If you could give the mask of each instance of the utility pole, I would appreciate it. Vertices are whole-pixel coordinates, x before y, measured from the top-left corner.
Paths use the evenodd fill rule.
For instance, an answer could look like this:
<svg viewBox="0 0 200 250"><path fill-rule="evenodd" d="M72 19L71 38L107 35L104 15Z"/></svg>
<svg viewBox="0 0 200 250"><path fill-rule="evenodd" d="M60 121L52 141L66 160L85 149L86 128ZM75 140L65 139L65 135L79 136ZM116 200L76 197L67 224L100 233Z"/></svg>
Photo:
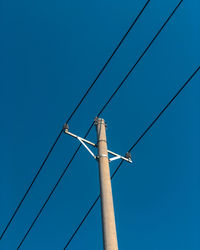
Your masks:
<svg viewBox="0 0 200 250"><path fill-rule="evenodd" d="M131 155L130 152L126 153L125 157L111 151L107 149L106 130L106 125L104 119L99 118L95 118L95 122L97 134L97 142L96 144L85 139L70 132L69 133L69 128L66 123L63 128L65 133L79 140L81 143L88 151L92 156L92 157L98 161L99 167L100 190L101 204L102 220L103 238L103 242L104 250L118 250L117 236L116 229L114 211L112 192L111 181L110 175L109 162L119 159L132 163ZM86 144L88 144L93 147L98 149L98 155L96 156L92 151ZM109 154L115 156L110 158L108 154Z"/></svg>
<svg viewBox="0 0 200 250"><path fill-rule="evenodd" d="M118 250L118 246L116 228L114 210L111 184L109 164L107 145L106 134L106 125L104 120L100 118L96 118L95 122L97 133L97 139L98 155L97 160L98 158L99 168L100 190L101 204L102 218L103 240L104 250Z"/></svg>

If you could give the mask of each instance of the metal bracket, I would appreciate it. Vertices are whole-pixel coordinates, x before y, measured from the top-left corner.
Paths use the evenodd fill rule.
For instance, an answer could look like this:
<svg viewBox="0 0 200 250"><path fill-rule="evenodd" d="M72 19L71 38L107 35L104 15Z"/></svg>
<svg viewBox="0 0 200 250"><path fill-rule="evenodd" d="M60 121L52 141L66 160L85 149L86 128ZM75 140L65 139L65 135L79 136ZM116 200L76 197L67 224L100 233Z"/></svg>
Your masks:
<svg viewBox="0 0 200 250"><path fill-rule="evenodd" d="M86 143L94 147L96 147L98 146L94 143L89 141L74 134L70 132L69 133L69 128L67 124L65 124L63 128L64 132L69 135L73 137L78 139L81 143L88 151L92 156L94 159L98 159L99 157L100 156L95 156L95 154L90 150L86 144ZM108 158L110 162L115 160L120 159L124 160L130 163L132 163L132 161L131 157L130 152L126 153L126 156L124 157L120 155L109 150L107 150L108 153L114 156L115 157L109 158Z"/></svg>
<svg viewBox="0 0 200 250"><path fill-rule="evenodd" d="M121 156L116 156L109 159L110 162L121 158Z"/></svg>
<svg viewBox="0 0 200 250"><path fill-rule="evenodd" d="M77 137L77 138L88 151L96 160L96 157L93 152L89 149L82 139L81 137Z"/></svg>

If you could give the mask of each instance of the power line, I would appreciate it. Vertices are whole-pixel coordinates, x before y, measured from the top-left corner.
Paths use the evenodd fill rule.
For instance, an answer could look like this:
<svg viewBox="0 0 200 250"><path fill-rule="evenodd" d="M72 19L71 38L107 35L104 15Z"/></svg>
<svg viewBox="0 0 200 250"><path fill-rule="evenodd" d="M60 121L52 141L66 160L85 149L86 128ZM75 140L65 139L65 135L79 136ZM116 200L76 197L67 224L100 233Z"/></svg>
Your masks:
<svg viewBox="0 0 200 250"><path fill-rule="evenodd" d="M35 223L45 207L55 190L63 177L71 163L75 157L79 150L81 146L81 144L79 144L79 145L69 162L65 168L61 175L56 183L53 188L43 205L39 211L37 215L33 221L31 225L24 236L17 248L18 249L19 249L28 235ZM85 136L86 137L89 133L92 127L93 127L93 122L90 127Z"/></svg>
<svg viewBox="0 0 200 250"><path fill-rule="evenodd" d="M104 110L111 100L116 94L121 87L127 79L137 65L146 53L156 39L160 33L164 28L176 11L179 7L183 1L184 0L181 0L169 16L162 26L151 41L141 55L136 62L132 67L128 73L122 81L114 92L106 103L101 110L97 116L101 116L100 115Z"/></svg>
<svg viewBox="0 0 200 250"><path fill-rule="evenodd" d="M116 94L127 79L128 77L136 66L146 53L152 44L158 36L168 22L171 18L182 2L184 0L181 0L179 3L170 15L162 26L151 41L139 58L131 69L120 84L111 96L103 107L100 111L97 116L101 116L100 115L105 109L112 99ZM20 247L28 235L30 231L34 225L36 221L42 212L48 201L52 195L65 173L72 161L78 152L80 148L81 144L79 146L72 157L69 163L66 167L61 175L61 176L56 184L45 202L35 218L25 235L19 245L18 248ZM92 128L93 124L94 123L92 123L84 138L86 138Z"/></svg>
<svg viewBox="0 0 200 250"><path fill-rule="evenodd" d="M114 50L94 80L81 99L73 111L70 115L66 122L67 124L71 120L75 113L82 103L94 85L106 68L109 63L120 47L123 42L134 26L139 18L140 17L147 6L149 4L150 0L148 0L145 4L142 9L133 22ZM63 128L59 133L57 137L49 151L46 156L40 167L32 181L18 205L14 212L5 228L0 237L0 241L1 240L17 213L22 204L29 192L32 186L33 185L44 166L46 162L53 150L58 141L62 134L63 130Z"/></svg>
<svg viewBox="0 0 200 250"><path fill-rule="evenodd" d="M175 99L181 92L192 79L197 73L200 69L200 66L199 66L188 79L179 90L168 103L161 111L151 123L131 147L130 147L129 151L130 153L133 149L140 141L146 134L156 122L166 110ZM96 199L92 204L92 205L77 227L74 232L71 236L64 248L64 250L67 248L77 233L84 222L87 218L94 207L99 199L100 199L100 195L98 195ZM120 168L124 160L121 160L120 164L118 166L111 176L111 178L112 180Z"/></svg>
<svg viewBox="0 0 200 250"><path fill-rule="evenodd" d="M89 92L96 82L100 76L104 71L107 66L120 47L123 42L132 29L147 6L149 4L150 0L148 0L145 4L142 9L137 16L125 34L115 49L112 53L111 55L100 71L99 73L91 85L88 89L85 94L82 98L80 102L78 104L75 109L70 116L67 122L66 122L67 124L72 117L83 101Z"/></svg>
<svg viewBox="0 0 200 250"><path fill-rule="evenodd" d="M65 250L71 242L78 231L84 222L87 218L90 213L96 204L99 199L100 199L100 195L98 195L96 199L93 203L89 210L88 210L86 214L82 220L79 224L78 226L72 235L64 248Z"/></svg>
<svg viewBox="0 0 200 250"><path fill-rule="evenodd" d="M36 180L43 167L50 155L52 151L60 137L62 133L62 129L59 134L49 151L42 164L36 174L31 183L27 189L24 195L18 205L11 217L5 228L2 233L0 237L0 241L2 239L7 230L17 213L22 204L29 192L32 186Z"/></svg>
<svg viewBox="0 0 200 250"><path fill-rule="evenodd" d="M169 106L180 93L192 79L199 70L200 69L200 65L189 78L185 83L174 96L170 101L163 109L159 114L147 128L138 139L132 146L129 150L129 151L133 151L132 150L139 142L144 136L151 128L154 124L160 117Z"/></svg>

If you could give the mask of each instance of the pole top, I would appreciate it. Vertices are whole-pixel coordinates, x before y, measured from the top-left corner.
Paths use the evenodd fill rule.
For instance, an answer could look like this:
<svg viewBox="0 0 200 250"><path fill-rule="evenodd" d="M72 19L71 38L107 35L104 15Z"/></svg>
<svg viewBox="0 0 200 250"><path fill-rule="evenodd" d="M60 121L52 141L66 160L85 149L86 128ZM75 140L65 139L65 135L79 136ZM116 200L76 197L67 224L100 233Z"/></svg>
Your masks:
<svg viewBox="0 0 200 250"><path fill-rule="evenodd" d="M94 119L94 123L97 127L98 124L105 124L105 127L107 127L107 125L104 119L102 118L97 117Z"/></svg>

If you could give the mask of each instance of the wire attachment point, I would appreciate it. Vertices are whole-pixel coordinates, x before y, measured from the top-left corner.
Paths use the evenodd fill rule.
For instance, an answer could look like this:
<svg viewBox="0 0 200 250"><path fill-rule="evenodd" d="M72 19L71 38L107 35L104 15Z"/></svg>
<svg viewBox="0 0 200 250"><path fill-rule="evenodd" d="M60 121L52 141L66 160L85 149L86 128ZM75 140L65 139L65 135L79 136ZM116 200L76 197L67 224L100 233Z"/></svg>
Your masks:
<svg viewBox="0 0 200 250"><path fill-rule="evenodd" d="M132 157L130 152L127 152L125 156L131 163L132 161Z"/></svg>
<svg viewBox="0 0 200 250"><path fill-rule="evenodd" d="M66 122L63 126L63 129L65 133L69 131L69 126Z"/></svg>

